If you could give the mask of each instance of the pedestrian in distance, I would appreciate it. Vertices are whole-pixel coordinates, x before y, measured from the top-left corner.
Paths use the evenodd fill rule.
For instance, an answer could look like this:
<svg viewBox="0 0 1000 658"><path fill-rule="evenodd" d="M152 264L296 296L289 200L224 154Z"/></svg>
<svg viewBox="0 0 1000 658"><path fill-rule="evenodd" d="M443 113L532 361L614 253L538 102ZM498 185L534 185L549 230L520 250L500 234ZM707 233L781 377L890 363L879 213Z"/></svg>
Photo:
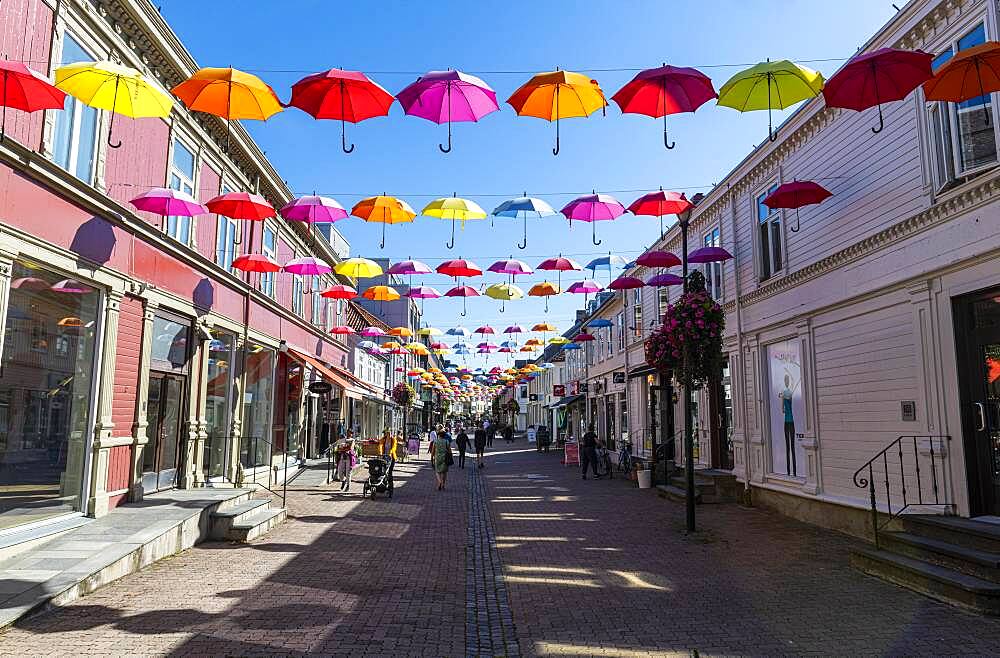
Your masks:
<svg viewBox="0 0 1000 658"><path fill-rule="evenodd" d="M504 427L503 432L504 438L507 444L512 444L514 439L514 431L513 426L508 424Z"/></svg>
<svg viewBox="0 0 1000 658"><path fill-rule="evenodd" d="M469 438L464 428L460 426L456 439L456 445L458 449L458 464L460 468L464 469L465 467L466 451L469 444Z"/></svg>
<svg viewBox="0 0 1000 658"><path fill-rule="evenodd" d="M481 428L477 428L474 433L474 445L479 469L480 468L484 467L484 452L488 442L489 431Z"/></svg>
<svg viewBox="0 0 1000 658"><path fill-rule="evenodd" d="M453 458L450 447L450 441L445 438L445 433L439 425L435 434L436 437L430 447L430 459L433 466L437 482L437 491L443 491L445 487L448 470L453 462Z"/></svg>
<svg viewBox="0 0 1000 658"><path fill-rule="evenodd" d="M595 432L593 424L588 424L588 431L582 436L581 449L582 477L586 481L588 465L591 467L595 479L600 477L597 468L597 445L604 445Z"/></svg>
<svg viewBox="0 0 1000 658"><path fill-rule="evenodd" d="M485 419L483 423L483 430L486 437L486 447L492 448L494 435L495 435L495 428L492 424L489 419Z"/></svg>
<svg viewBox="0 0 1000 658"><path fill-rule="evenodd" d="M353 432L349 431L334 446L334 450L336 469L336 476L340 481L340 491L349 491L350 481L350 476L354 466L356 457L354 450Z"/></svg>

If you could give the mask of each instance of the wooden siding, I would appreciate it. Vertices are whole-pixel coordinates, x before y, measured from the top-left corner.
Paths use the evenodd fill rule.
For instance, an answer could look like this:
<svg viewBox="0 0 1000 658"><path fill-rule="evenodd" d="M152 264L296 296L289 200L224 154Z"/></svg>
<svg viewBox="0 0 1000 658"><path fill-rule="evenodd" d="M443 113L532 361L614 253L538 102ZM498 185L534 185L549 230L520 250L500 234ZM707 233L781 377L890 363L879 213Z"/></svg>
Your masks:
<svg viewBox="0 0 1000 658"><path fill-rule="evenodd" d="M135 418L137 389L140 373L140 356L143 322L143 305L140 299L132 297L125 297L120 304L119 323L114 370L112 409L112 418L115 436L130 436Z"/></svg>
<svg viewBox="0 0 1000 658"><path fill-rule="evenodd" d="M131 484L131 463L132 445L116 446L109 449L107 479L104 491L115 492L128 489ZM109 497L109 508L114 508L124 501L126 494L119 494Z"/></svg>
<svg viewBox="0 0 1000 658"><path fill-rule="evenodd" d="M135 119L119 116L115 116L112 139L123 143L119 149L107 149L105 176L105 186L107 195L127 207L131 208L129 200L153 187L163 187L166 182L167 157L169 142L169 127L165 121L153 118ZM163 217L152 213L140 212L139 216L154 226L162 228Z"/></svg>
<svg viewBox="0 0 1000 658"><path fill-rule="evenodd" d="M22 62L30 68L45 75L49 74L50 46L50 37L52 29L52 10L44 0L6 0L0 4L0 50L8 59ZM6 120L6 137L11 138L33 150L40 150L44 113L40 111L29 114L16 110L8 110Z"/></svg>

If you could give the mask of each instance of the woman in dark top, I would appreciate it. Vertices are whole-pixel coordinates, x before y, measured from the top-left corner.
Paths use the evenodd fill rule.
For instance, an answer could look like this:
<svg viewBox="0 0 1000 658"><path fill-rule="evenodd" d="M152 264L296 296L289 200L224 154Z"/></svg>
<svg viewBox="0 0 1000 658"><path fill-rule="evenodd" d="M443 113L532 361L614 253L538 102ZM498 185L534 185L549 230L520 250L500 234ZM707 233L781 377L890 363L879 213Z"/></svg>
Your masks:
<svg viewBox="0 0 1000 658"><path fill-rule="evenodd" d="M477 428L474 433L474 444L479 468L484 467L484 451L487 444L487 431L481 428Z"/></svg>
<svg viewBox="0 0 1000 658"><path fill-rule="evenodd" d="M466 450L469 442L469 438L464 428L460 427L456 439L456 443L458 450L458 464L460 468L464 469L466 454Z"/></svg>

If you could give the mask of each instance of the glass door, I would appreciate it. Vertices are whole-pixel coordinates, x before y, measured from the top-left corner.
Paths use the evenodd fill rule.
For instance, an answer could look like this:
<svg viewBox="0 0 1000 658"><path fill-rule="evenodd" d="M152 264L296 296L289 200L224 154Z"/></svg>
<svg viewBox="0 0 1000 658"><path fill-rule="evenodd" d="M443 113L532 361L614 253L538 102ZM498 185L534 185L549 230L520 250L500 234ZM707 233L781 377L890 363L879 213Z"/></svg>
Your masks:
<svg viewBox="0 0 1000 658"><path fill-rule="evenodd" d="M152 372L150 375L149 396L147 408L147 442L143 454L143 472L142 481L144 490L148 492L170 488L176 485L177 467L183 420L184 402L183 404L184 378L176 375Z"/></svg>

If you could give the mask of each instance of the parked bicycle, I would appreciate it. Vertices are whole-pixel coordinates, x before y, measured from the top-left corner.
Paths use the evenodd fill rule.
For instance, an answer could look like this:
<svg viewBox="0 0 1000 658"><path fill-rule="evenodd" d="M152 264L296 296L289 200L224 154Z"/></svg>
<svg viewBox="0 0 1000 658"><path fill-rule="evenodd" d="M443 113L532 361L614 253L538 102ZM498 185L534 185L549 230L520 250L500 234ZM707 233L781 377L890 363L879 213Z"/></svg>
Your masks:
<svg viewBox="0 0 1000 658"><path fill-rule="evenodd" d="M618 455L618 470L623 473L628 473L632 471L633 467L632 446L630 441L626 440L622 442Z"/></svg>

